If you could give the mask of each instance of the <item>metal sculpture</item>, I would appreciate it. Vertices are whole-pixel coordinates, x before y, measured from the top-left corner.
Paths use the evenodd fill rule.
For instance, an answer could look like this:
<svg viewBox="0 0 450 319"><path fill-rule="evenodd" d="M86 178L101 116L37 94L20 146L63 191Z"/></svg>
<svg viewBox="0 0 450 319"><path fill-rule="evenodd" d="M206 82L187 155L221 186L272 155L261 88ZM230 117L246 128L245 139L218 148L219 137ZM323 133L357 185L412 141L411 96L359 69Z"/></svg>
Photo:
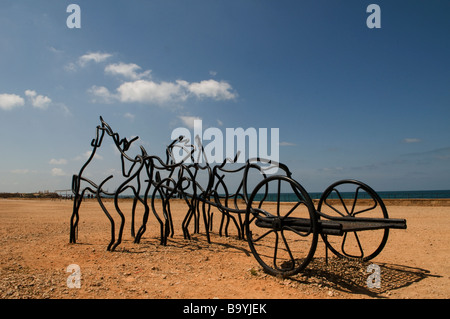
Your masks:
<svg viewBox="0 0 450 319"><path fill-rule="evenodd" d="M237 164L238 154L232 159L228 158L216 166L209 163L200 140L196 138L196 146L182 136L171 142L166 149L166 161L155 155L149 155L141 145L139 154L132 158L126 153L137 138L122 140L100 116L101 125L96 127L96 136L91 143L93 149L90 156L77 175L73 175L72 188L74 195L73 211L70 222L70 242L76 244L80 205L87 190L95 195L111 226L111 239L106 250L114 251L121 242L125 220L119 204L119 196L126 190L131 190L133 195L131 231L135 243L139 243L146 229L151 211L160 226L161 245L166 245L169 237L174 234L170 203L172 198L181 198L186 202L188 209L182 223L183 238L190 239L189 225L194 222L194 232L200 232L200 222L203 218L204 229L209 243L213 218L212 207L222 214L219 233L227 236L230 223L235 226L239 238L247 240L252 253L264 270L273 275L290 276L302 271L313 258L320 235L326 246L326 251L331 250L336 256L368 260L378 255L385 246L390 229L406 229L406 220L389 218L385 205L376 192L366 184L355 180L342 180L331 185L327 188L318 202L317 210L307 191L295 180L286 165L262 158L251 158L241 165ZM120 154L122 173L120 186L112 193L105 191L103 186L114 177L110 176L96 184L84 176L84 172L102 143L106 133L112 139ZM116 238L116 222L101 200L106 195L114 198L114 205L119 218L119 228ZM141 225L135 233L135 212L138 204L143 205L144 211ZM230 175L239 175L240 182L234 192L230 189L226 177ZM269 176L265 173L275 166L282 172ZM186 155L177 161L173 153L180 150ZM206 174L208 180L202 183L199 178L200 173ZM284 201L285 193L290 193L294 200ZM256 171L260 181L255 184L252 175ZM201 165L199 159L201 155L205 164ZM197 149L198 159L193 158ZM371 235L365 238L369 230Z"/></svg>

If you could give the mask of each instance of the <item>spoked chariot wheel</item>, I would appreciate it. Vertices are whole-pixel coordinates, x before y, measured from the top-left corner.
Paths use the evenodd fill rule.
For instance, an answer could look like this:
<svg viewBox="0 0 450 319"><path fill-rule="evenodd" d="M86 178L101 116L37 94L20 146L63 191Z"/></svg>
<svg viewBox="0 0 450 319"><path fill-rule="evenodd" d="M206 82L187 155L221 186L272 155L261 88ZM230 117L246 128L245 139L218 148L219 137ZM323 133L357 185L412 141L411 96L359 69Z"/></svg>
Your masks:
<svg viewBox="0 0 450 319"><path fill-rule="evenodd" d="M248 201L245 221L246 237L253 255L266 272L273 275L292 276L303 270L313 258L318 240L318 234L317 217L314 206L308 194L301 185L290 177L277 175L264 179L255 187ZM294 198L288 202L284 201L285 193L294 193Z"/></svg>
<svg viewBox="0 0 450 319"><path fill-rule="evenodd" d="M387 241L389 233L389 227L380 227L382 222L388 221L388 214L385 205L379 196L372 188L361 182L353 180L341 180L329 186L322 195L318 204L318 213L320 220L325 219L339 221L343 226L344 236L331 236L321 233L322 238L327 247L337 256L366 261L374 258L381 252ZM371 230L370 232L364 230Z"/></svg>

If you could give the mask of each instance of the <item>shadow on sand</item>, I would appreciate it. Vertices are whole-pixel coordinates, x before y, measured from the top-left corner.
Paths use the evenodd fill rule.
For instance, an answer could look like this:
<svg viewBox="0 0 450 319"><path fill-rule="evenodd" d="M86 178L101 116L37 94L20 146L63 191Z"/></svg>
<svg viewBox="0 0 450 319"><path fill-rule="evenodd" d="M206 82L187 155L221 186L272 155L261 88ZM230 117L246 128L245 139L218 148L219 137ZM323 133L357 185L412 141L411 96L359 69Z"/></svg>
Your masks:
<svg viewBox="0 0 450 319"><path fill-rule="evenodd" d="M323 258L315 258L302 274L289 278L300 283L314 283L318 285L347 293L364 294L371 297L384 298L383 294L393 290L405 287L429 277L440 277L442 276L431 274L429 270L401 265L383 263L374 263L380 267L380 288L369 288L368 281L370 276L373 272L367 269L373 262L364 262L357 260L351 260L339 258L328 258L328 262Z"/></svg>

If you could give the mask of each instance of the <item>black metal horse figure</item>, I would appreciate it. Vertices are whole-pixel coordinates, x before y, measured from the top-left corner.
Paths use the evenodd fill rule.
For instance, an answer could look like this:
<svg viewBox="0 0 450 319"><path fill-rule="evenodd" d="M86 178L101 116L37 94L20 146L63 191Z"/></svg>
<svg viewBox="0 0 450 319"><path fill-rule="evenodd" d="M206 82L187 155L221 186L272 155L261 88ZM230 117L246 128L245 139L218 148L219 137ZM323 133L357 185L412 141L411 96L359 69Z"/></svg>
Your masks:
<svg viewBox="0 0 450 319"><path fill-rule="evenodd" d="M89 157L82 167L77 175L73 175L72 182L72 190L74 194L73 212L70 221L70 243L76 243L78 232L79 212L81 204L87 192L95 195L103 211L111 223L111 239L106 250L114 250L121 243L125 221L125 216L119 204L119 197L127 190L131 190L133 197L131 216L131 234L135 243L139 243L145 231L150 209L148 201L151 187L157 185L165 185L170 186L170 181L174 181L173 176L182 163L176 163L173 154L173 148L180 147L189 152L185 159L194 151L187 149L187 141L181 136L175 140L167 147L165 164L158 156L148 155L144 147L140 145L141 153L133 158L126 154L132 143L139 138L135 137L129 141L125 138L121 139L100 116L101 125L96 127L96 137L91 141L92 151ZM120 154L121 162L121 183L114 192L105 191L105 184L112 179L112 175L97 183L85 177L84 172L95 156L97 151L102 145L105 133L111 138ZM163 212L164 222L160 217L152 204L152 211L161 226L161 236L163 245L168 236L173 233L173 225L169 209ZM116 212L119 216L117 238L116 235L116 222L111 213L106 207L102 199L105 196L113 198ZM142 224L135 233L135 220L136 208L139 203L143 205L144 209ZM166 188L159 187L158 192L162 198L170 198L177 192ZM160 176L162 172L168 172L169 176L162 181ZM182 180L175 184L175 190L181 185ZM128 162L129 168L126 167Z"/></svg>
<svg viewBox="0 0 450 319"><path fill-rule="evenodd" d="M132 143L139 138L135 137L129 141L125 138L121 139L100 116L101 125L96 127L96 137L91 141L92 152L77 175L73 175L72 188L74 195L73 211L70 221L70 243L76 243L78 234L79 210L86 192L94 194L100 206L110 222L111 228L111 239L106 249L113 251L121 243L125 221L125 217L119 203L119 197L127 190L131 190L133 197L131 216L131 235L138 244L146 230L149 215L151 210L160 226L161 238L161 244L166 245L168 236L173 236L174 232L170 206L170 200L177 197L183 199L189 208L182 223L182 230L185 238L190 240L189 225L194 220L194 233L198 233L200 229L200 221L202 215L208 242L210 242L209 232L212 228L213 213L210 209L215 208L222 214L219 234L222 235L222 229L227 237L230 220L235 225L239 238L244 238L244 227L241 215L245 213L245 207L239 207L238 200L248 200L247 187L247 177L250 169L255 168L266 178L261 163L272 163L259 158L249 160L238 168L226 168L226 164L233 164L237 162L239 153L232 159L227 158L219 165L211 166L206 156L200 140L196 138L198 158L194 158L196 147L182 136L171 142L166 149L166 161L155 155L148 155L145 149L140 145L141 153L132 158L127 153ZM120 154L121 162L121 183L114 192L105 191L105 184L112 179L113 175L107 177L97 184L84 176L84 172L95 156L97 151L102 145L105 134L111 138ZM241 173L241 181L235 193L230 192L225 180L225 175ZM113 198L116 212L120 218L117 222L111 213L103 202L104 195ZM135 231L135 218L136 210L138 203L144 207L144 211L141 226ZM207 176L206 186L199 181L199 172L205 172ZM183 152L182 158L177 160L174 154L177 148ZM200 155L204 159L205 165L199 164ZM118 223L118 232L116 237L116 223ZM156 205L157 200L161 202L160 207ZM130 166L127 170L126 163ZM237 222L235 215L239 218Z"/></svg>
<svg viewBox="0 0 450 319"><path fill-rule="evenodd" d="M146 150L141 146L141 150L142 154L137 156L133 159L126 154L131 145L139 137L136 137L129 141L126 138L120 139L118 134L114 132L108 124L100 116L101 125L97 126L96 131L96 138L92 140L91 145L93 149L89 157L77 175L73 175L72 182L72 189L74 196L73 211L70 222L70 243L76 243L78 233L79 211L82 201L87 191L95 195L101 208L108 218L111 224L111 240L106 250L114 250L121 242L125 219L118 203L118 196L128 189L131 189L135 196L133 204L133 217L137 201L140 200L139 193L141 185L140 180L140 173L144 166L144 159L146 156ZM112 174L97 184L83 175L85 170L95 156L97 149L101 147L105 133L112 138L115 145L120 153L122 168L122 175L125 179L115 192L111 193L104 190L104 185L113 178ZM116 242L115 231L115 220L102 201L103 195L113 197L116 210L120 218L119 231ZM137 188L128 183L137 180ZM130 169L126 169L126 161L131 163ZM87 186L82 187L82 182L87 183ZM145 202L141 200L142 204L146 206ZM138 168L133 172L134 167Z"/></svg>

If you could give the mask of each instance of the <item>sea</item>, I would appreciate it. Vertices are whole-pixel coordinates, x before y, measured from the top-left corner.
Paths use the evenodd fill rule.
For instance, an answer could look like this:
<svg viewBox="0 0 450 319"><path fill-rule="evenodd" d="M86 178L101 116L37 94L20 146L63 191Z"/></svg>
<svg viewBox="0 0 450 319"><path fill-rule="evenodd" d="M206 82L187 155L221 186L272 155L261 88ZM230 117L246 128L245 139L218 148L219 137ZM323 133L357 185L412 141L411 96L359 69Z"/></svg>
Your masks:
<svg viewBox="0 0 450 319"><path fill-rule="evenodd" d="M450 190L432 190L428 191L381 191L377 192L379 196L383 199L446 199L450 198Z"/></svg>
<svg viewBox="0 0 450 319"><path fill-rule="evenodd" d="M420 191L378 191L377 194L383 199L450 199L450 190L424 190ZM297 197L294 193L280 193L280 201L287 202L296 201ZM340 194L342 198L353 198L355 192L341 192ZM311 199L320 199L322 193L309 193ZM268 194L266 201L276 200L276 194ZM363 192L358 194L359 198L368 198L369 196L367 193ZM328 198L337 198L337 194L333 192ZM260 198L256 198L257 200Z"/></svg>
<svg viewBox="0 0 450 319"><path fill-rule="evenodd" d="M450 199L450 190L423 190L419 191L377 191L377 194L383 199ZM280 193L280 201L284 202L288 202L297 201L297 196L293 193ZM355 192L340 192L340 196L345 199L348 198L353 198ZM317 192L312 192L308 195L313 199L320 199L323 193ZM277 199L276 194L268 194L265 199L267 201L276 201ZM367 198L370 196L366 193L362 192L358 194L358 198ZM329 195L329 199L337 198L337 194L334 192ZM131 198L134 196L126 195L121 195L120 198ZM257 194L254 200L260 200L262 196L260 196Z"/></svg>

